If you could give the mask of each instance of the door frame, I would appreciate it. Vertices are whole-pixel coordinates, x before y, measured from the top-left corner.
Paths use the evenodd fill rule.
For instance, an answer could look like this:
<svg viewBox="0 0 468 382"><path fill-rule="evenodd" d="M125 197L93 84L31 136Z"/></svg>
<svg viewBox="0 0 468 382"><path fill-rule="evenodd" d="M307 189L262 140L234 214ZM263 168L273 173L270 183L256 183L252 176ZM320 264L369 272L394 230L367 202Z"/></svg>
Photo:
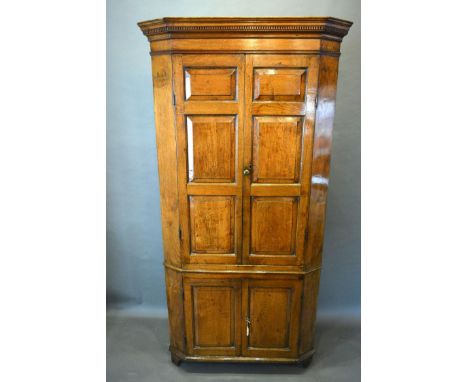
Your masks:
<svg viewBox="0 0 468 382"><path fill-rule="evenodd" d="M184 264L242 264L242 165L243 151L244 107L244 94L245 56L241 54L226 54L196 55L172 54L173 70L174 105L176 116L175 126L177 141L177 165L178 179L179 227L182 257ZM235 167L235 182L231 183L195 182L189 182L187 169L188 165L187 134L187 119L191 116L235 116L235 140L236 160ZM232 197L234 201L234 244L233 253L192 253L191 248L190 208L188 199L192 196L217 196ZM237 70L236 77L237 92L235 100L185 100L185 68L233 68Z"/></svg>
<svg viewBox="0 0 468 382"><path fill-rule="evenodd" d="M292 183L252 183L251 176L244 177L243 184L243 264L272 265L303 265L305 243L308 235L307 229L310 194L310 182L312 167L312 155L319 68L319 57L312 55L278 55L246 54L245 73L245 113L244 136L244 168L252 168L253 162L253 149L254 117L302 117L302 135L300 173L298 182ZM251 254L251 247L252 199L256 197L286 197L297 198L297 215L293 239L295 243L294 255L272 254ZM300 102L272 101L257 101L253 100L254 84L254 70L256 68L306 68L305 89L304 100Z"/></svg>

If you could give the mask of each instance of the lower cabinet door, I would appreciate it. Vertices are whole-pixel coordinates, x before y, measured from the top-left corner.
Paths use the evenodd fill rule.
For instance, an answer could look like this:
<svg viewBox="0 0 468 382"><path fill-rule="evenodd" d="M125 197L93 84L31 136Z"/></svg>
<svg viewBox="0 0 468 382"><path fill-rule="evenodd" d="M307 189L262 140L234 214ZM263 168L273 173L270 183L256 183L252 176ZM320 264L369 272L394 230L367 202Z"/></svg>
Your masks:
<svg viewBox="0 0 468 382"><path fill-rule="evenodd" d="M232 356L240 355L241 334L240 330L241 316L241 279L206 279L184 278L184 286L187 345L188 354L193 355Z"/></svg>
<svg viewBox="0 0 468 382"><path fill-rule="evenodd" d="M243 356L258 357L294 358L298 356L298 347L299 315L301 290L302 281L289 279L278 280L248 279L244 281L243 294L243 330L242 352Z"/></svg>

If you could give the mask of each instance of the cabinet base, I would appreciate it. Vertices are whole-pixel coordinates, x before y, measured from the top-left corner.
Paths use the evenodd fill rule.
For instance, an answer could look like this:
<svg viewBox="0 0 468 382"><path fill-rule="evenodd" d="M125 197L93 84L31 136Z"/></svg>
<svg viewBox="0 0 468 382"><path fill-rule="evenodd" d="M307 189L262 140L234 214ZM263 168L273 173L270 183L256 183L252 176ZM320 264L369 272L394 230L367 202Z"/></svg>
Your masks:
<svg viewBox="0 0 468 382"><path fill-rule="evenodd" d="M171 360L175 365L179 366L182 361L193 362L218 362L241 363L270 363L293 364L298 364L305 368L310 365L315 349L301 355L299 358L288 358L270 357L266 358L258 357L230 356L191 356L185 355L177 350L173 349L170 349L171 355Z"/></svg>

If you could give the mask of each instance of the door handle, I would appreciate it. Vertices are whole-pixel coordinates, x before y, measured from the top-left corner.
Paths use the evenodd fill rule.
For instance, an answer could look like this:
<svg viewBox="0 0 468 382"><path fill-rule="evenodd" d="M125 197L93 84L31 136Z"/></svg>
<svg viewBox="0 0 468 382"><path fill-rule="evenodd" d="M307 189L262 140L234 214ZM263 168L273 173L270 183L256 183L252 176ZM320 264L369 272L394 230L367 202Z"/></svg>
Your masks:
<svg viewBox="0 0 468 382"><path fill-rule="evenodd" d="M243 173L244 176L246 176L250 175L250 169L248 168L244 168Z"/></svg>

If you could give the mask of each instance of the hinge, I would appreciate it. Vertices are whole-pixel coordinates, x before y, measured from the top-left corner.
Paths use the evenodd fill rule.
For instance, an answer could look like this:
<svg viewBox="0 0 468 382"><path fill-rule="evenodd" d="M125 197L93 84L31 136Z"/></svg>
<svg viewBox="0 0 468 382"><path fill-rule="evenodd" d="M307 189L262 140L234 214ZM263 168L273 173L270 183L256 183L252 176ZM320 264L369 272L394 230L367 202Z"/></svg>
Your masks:
<svg viewBox="0 0 468 382"><path fill-rule="evenodd" d="M306 242L308 241L308 237L309 231L307 227L305 230L304 238L305 237L304 241Z"/></svg>
<svg viewBox="0 0 468 382"><path fill-rule="evenodd" d="M250 321L248 317L246 317L246 336L249 337L250 333Z"/></svg>
<svg viewBox="0 0 468 382"><path fill-rule="evenodd" d="M182 231L180 227L179 230L179 240L182 241Z"/></svg>
<svg viewBox="0 0 468 382"><path fill-rule="evenodd" d="M172 102L175 107L176 104L176 97L174 93L172 95Z"/></svg>
<svg viewBox="0 0 468 382"><path fill-rule="evenodd" d="M318 96L316 93L315 98L315 102L314 100L315 104L315 110L317 108L318 102Z"/></svg>

